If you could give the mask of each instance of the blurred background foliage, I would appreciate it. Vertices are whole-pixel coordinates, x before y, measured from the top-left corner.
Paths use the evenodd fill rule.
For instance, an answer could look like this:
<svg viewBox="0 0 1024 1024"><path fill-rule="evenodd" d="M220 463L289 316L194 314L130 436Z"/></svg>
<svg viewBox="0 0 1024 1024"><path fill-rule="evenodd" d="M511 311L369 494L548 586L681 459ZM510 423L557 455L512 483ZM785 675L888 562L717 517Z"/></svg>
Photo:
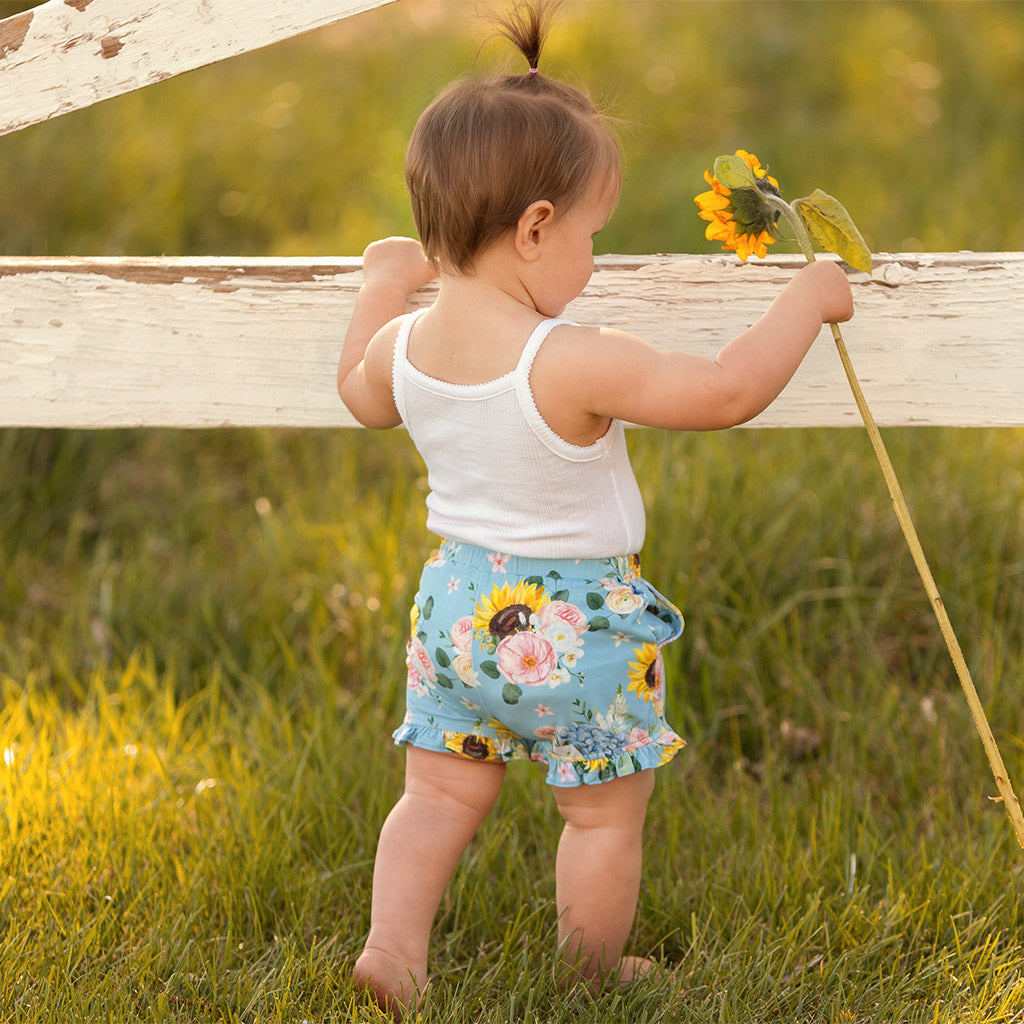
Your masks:
<svg viewBox="0 0 1024 1024"><path fill-rule="evenodd" d="M623 121L628 178L619 211L598 241L602 252L714 252L691 203L714 156L743 146L768 163L790 199L820 187L843 199L874 251L1024 250L1024 124L1024 3L989 0L846 0L842 2L767 0L577 0L567 3L549 41L543 69L585 86L605 109ZM405 143L418 113L443 84L469 70L520 65L503 42L491 40L472 0L401 0L314 33L190 73L0 139L0 253L7 255L357 255L374 236L413 230L401 174ZM6 2L0 12L6 16L33 5Z"/></svg>

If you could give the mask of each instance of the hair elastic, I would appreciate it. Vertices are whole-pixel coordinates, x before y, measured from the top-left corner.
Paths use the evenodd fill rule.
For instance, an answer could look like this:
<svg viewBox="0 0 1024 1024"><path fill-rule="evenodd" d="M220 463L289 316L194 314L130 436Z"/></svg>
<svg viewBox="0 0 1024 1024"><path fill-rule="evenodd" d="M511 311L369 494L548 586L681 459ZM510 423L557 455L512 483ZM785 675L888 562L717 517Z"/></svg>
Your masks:
<svg viewBox="0 0 1024 1024"><path fill-rule="evenodd" d="M538 67L530 67L528 73L531 74L536 74L540 71Z"/></svg>

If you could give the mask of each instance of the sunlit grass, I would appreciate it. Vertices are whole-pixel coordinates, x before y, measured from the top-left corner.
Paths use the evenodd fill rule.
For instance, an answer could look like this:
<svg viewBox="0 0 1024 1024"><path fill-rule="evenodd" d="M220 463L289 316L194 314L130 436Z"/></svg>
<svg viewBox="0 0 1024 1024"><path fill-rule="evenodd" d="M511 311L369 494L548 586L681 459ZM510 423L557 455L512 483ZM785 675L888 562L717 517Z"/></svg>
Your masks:
<svg viewBox="0 0 1024 1024"><path fill-rule="evenodd" d="M403 434L231 431L70 433L25 431L2 433L0 639L0 1020L332 1021L374 1019L351 989L349 970L366 928L375 833L401 785L402 759L388 738L400 715L406 611L424 549L421 467ZM645 572L684 608L688 631L669 651L671 719L691 744L661 775L648 826L647 865L634 946L664 959L666 974L623 994L567 998L553 986L553 854L559 817L530 767L512 770L499 804L458 872L438 918L434 986L424 1021L1014 1021L1024 1010L1018 893L1024 856L1016 847L978 741L862 433L855 431L745 431L696 437L633 433L629 438L650 511ZM1024 488L1020 431L890 431L892 454L1015 784L1023 777L1019 683L1024 663Z"/></svg>

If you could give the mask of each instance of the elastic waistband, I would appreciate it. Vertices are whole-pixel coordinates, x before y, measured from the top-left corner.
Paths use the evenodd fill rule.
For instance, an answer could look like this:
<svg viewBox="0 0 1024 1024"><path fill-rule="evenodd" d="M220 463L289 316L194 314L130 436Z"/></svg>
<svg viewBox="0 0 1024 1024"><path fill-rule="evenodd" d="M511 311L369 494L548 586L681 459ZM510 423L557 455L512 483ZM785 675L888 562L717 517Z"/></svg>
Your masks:
<svg viewBox="0 0 1024 1024"><path fill-rule="evenodd" d="M640 559L638 554L595 559L556 559L504 554L493 550L465 543L444 540L434 561L447 563L457 563L473 569L484 569L518 578L549 575L553 572L564 578L597 579L608 577L627 578L640 575Z"/></svg>

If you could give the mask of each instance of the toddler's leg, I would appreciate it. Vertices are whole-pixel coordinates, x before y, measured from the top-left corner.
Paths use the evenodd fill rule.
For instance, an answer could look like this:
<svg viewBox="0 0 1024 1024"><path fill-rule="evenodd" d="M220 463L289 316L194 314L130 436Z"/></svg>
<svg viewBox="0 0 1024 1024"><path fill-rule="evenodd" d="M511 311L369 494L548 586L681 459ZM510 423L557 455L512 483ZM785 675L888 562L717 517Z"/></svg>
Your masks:
<svg viewBox="0 0 1024 1024"><path fill-rule="evenodd" d="M619 968L624 979L641 970L643 962L621 956L635 916L642 868L642 834L647 805L654 786L654 770L647 770L597 785L555 789L556 802L565 822L556 860L556 898L559 915L559 941L564 961L591 981L602 981Z"/></svg>
<svg viewBox="0 0 1024 1024"><path fill-rule="evenodd" d="M379 840L374 870L370 933L354 970L356 982L372 992L380 1005L399 1011L413 1003L426 984L429 935L436 911L455 865L497 797L504 777L504 764L472 761L451 755L407 747L405 792L386 819Z"/></svg>

